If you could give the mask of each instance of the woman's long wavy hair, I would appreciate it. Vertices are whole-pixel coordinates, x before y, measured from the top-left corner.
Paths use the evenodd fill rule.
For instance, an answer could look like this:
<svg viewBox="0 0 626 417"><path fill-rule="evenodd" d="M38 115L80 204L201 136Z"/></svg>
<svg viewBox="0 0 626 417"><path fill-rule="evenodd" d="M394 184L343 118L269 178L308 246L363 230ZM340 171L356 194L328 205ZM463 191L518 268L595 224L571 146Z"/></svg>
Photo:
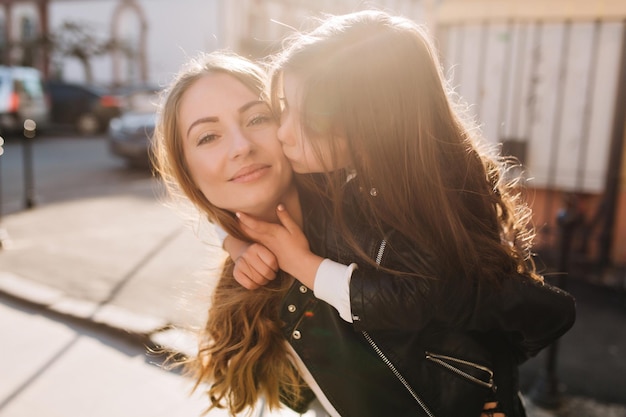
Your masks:
<svg viewBox="0 0 626 417"><path fill-rule="evenodd" d="M271 408L279 407L279 401L292 401L300 396L300 380L292 364L281 329L278 311L282 299L289 285L289 279L282 275L266 286L254 291L248 291L233 279L233 263L228 259L223 267L219 281L213 294L206 324L201 331L197 356L183 361L188 372L194 375L196 381L195 390L206 384L210 405L207 411L213 408L227 408L233 415L255 405L262 395ZM170 195L190 200L201 213L207 216L209 221L219 224L231 235L243 240L249 240L241 232L232 213L214 206L201 192L193 181L185 160L178 122L178 113L183 95L198 79L213 73L224 73L234 77L263 100L269 101L267 71L249 60L227 52L216 52L208 54L202 54L189 62L178 74L164 93L159 109L152 150L153 165L165 184Z"/></svg>
<svg viewBox="0 0 626 417"><path fill-rule="evenodd" d="M523 202L519 185L507 178L507 161L485 146L473 121L466 119L444 78L437 54L424 29L413 21L371 10L326 18L312 31L296 35L285 43L284 49L273 61L271 95L275 107L280 106L283 74L287 73L298 78L301 102L288 104L299 106L302 130L311 142L318 158L330 172L337 161L322 160L322 145L337 149L337 136L346 139L359 187L364 190L362 206L369 217L368 222L382 233L391 228L408 241L419 259L431 259L430 264L403 268L425 278L450 277L453 285L479 279L497 281L518 271L536 277L530 251L533 232L530 223L530 208ZM344 202L345 172L329 173L331 202ZM334 204L334 216L346 236L352 236L346 224L349 215L341 204ZM352 246L367 262L372 262L355 243L355 238L349 238Z"/></svg>

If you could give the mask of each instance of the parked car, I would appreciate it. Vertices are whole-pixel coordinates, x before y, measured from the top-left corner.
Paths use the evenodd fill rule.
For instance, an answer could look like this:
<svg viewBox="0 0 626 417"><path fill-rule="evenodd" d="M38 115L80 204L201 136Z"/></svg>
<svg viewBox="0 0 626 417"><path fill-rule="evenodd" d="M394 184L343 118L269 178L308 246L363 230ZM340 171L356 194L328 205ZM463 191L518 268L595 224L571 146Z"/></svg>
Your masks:
<svg viewBox="0 0 626 417"><path fill-rule="evenodd" d="M83 135L89 135L106 132L108 128L110 120L121 115L122 103L118 96L111 94L104 88L77 83L71 83L55 80L46 81L45 87L50 99L50 123L59 126L70 126Z"/></svg>
<svg viewBox="0 0 626 417"><path fill-rule="evenodd" d="M33 120L36 124L36 130L41 131L45 130L48 124L50 107L43 86L41 73L37 69L29 67L7 66L0 66L0 134L21 132L27 119Z"/></svg>
<svg viewBox="0 0 626 417"><path fill-rule="evenodd" d="M130 167L145 168L150 167L150 147L156 121L156 107L159 92L158 88L147 88L135 89L125 97L125 109L119 117L112 119L109 126L108 137L109 148L112 154L124 159Z"/></svg>

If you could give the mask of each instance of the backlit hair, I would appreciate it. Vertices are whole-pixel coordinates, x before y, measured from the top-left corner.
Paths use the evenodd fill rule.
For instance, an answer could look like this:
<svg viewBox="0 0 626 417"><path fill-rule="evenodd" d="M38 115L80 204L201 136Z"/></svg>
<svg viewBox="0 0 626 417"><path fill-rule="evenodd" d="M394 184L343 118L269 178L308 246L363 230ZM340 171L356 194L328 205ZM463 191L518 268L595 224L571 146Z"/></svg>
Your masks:
<svg viewBox="0 0 626 417"><path fill-rule="evenodd" d="M485 147L478 129L459 110L446 83L436 51L423 27L408 19L376 11L364 11L326 18L310 32L294 35L273 62L272 83L272 102L279 108L284 74L297 77L301 102L288 105L299 109L303 133L308 137L320 161L331 171L336 161L322 160L322 145L337 149L337 137L346 139L358 185L364 191L361 206L370 223L382 235L384 230L394 229L398 238L408 242L415 256L407 256L404 270L424 278L435 279L445 277L450 285L481 279L496 281L517 271L535 276L529 248L534 233L529 225L530 211L514 182L504 181L507 166L505 161ZM344 212L345 172L330 172L330 179L335 217L345 235L352 236L345 223L351 214ZM348 240L367 262L372 262L356 244L353 238ZM419 265L412 263L411 259L421 259ZM368 195L373 188L375 196Z"/></svg>
<svg viewBox="0 0 626 417"><path fill-rule="evenodd" d="M277 278L269 284L254 291L250 291L238 284L233 277L233 264L229 257L223 268L209 307L207 323L199 336L198 356L185 360L186 369L196 378L196 389L207 384L210 408L226 408L234 415L256 405L262 396L271 408L277 408L280 401L294 402L299 398L302 386L298 374L292 364L281 329L278 311L282 299L291 282L281 271ZM211 222L218 224L231 235L246 241L246 236L242 234L232 213L214 206L202 193L193 181L185 159L178 121L180 105L183 95L202 77L215 73L227 74L235 78L261 99L269 102L267 91L267 72L260 66L236 55L224 52L216 52L209 54L202 54L190 61L177 75L165 92L159 109L152 150L153 164L172 196L189 199Z"/></svg>

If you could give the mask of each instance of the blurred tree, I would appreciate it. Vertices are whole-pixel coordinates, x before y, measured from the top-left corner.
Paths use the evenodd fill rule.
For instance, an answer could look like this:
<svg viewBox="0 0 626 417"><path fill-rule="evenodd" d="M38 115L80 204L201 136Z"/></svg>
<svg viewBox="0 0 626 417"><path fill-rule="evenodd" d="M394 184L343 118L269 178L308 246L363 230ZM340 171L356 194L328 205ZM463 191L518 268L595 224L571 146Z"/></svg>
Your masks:
<svg viewBox="0 0 626 417"><path fill-rule="evenodd" d="M65 21L59 28L51 32L47 43L51 49L52 54L61 59L68 57L78 59L83 67L86 83L93 83L93 72L91 62L92 58L108 54L114 51L121 51L125 54L133 54L132 50L124 44L113 39L100 36L97 30L96 30L88 24L83 22Z"/></svg>

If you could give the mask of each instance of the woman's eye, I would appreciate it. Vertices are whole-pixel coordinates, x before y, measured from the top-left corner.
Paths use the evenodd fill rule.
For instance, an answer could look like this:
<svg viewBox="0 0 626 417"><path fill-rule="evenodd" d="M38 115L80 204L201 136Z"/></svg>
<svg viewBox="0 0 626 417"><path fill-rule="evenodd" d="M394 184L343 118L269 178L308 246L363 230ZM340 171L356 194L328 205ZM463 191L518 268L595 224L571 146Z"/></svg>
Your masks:
<svg viewBox="0 0 626 417"><path fill-rule="evenodd" d="M216 134L205 134L201 136L200 136L197 142L198 145L201 145L205 143L209 143L214 141L214 140L218 139L219 136Z"/></svg>

